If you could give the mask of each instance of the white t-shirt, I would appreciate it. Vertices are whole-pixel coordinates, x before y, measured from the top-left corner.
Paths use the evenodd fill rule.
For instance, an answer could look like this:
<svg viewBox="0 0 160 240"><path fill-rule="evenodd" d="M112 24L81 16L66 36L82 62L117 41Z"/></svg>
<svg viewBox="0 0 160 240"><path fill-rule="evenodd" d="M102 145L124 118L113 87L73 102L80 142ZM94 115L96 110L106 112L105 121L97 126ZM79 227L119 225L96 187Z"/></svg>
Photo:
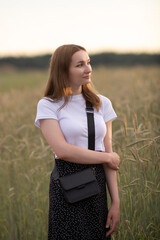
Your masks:
<svg viewBox="0 0 160 240"><path fill-rule="evenodd" d="M54 119L58 120L60 127L65 138L67 143L88 149L88 127L87 123L86 104L85 100L82 94L78 95L74 95L70 98L68 103L60 111L59 109L64 103L63 99L57 102L52 102L47 100L47 98L44 98L39 101L37 107L37 113L35 121L35 125L40 128L40 119ZM110 100L102 95L97 95L101 98L102 102L101 106L98 112L94 107L95 134L95 150L105 151L104 145L103 141L106 134L106 127L105 123L111 120L114 120L117 116L113 108Z"/></svg>

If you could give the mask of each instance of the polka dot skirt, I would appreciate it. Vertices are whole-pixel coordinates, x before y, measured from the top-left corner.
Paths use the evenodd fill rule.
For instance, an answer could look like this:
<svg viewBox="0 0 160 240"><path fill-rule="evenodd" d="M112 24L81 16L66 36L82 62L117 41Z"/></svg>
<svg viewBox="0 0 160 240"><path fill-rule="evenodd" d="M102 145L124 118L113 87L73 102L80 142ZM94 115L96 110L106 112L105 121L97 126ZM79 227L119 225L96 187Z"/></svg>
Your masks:
<svg viewBox="0 0 160 240"><path fill-rule="evenodd" d="M48 240L99 240L110 239L110 237L106 238L105 236L106 232L106 228L105 228L107 217L108 212L107 205L107 200L105 179L105 175L103 167L101 164L90 165L78 164L65 161L60 159L56 159L56 164L60 177L77 172L89 167L95 167L96 177L101 190L100 194L96 195L75 203L68 203L63 196L62 190L57 181L53 177L53 170L50 177L49 203L49 215L48 236Z"/></svg>

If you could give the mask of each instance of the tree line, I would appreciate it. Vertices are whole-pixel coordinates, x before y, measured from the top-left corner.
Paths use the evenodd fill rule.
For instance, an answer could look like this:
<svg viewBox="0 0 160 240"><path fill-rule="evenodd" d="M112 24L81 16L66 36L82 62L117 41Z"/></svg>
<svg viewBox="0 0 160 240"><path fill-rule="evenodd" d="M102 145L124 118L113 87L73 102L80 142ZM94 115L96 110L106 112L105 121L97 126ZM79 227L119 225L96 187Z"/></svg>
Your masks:
<svg viewBox="0 0 160 240"><path fill-rule="evenodd" d="M113 53L99 53L97 54L92 54L90 55L91 61L91 65L94 66L102 65L107 66L126 66L145 65L160 65L160 54L144 54L146 53L141 54L137 54L127 53L123 54ZM12 66L19 69L44 69L48 68L51 56L51 54L47 54L45 55L29 57L6 57L0 58L0 67L7 66Z"/></svg>

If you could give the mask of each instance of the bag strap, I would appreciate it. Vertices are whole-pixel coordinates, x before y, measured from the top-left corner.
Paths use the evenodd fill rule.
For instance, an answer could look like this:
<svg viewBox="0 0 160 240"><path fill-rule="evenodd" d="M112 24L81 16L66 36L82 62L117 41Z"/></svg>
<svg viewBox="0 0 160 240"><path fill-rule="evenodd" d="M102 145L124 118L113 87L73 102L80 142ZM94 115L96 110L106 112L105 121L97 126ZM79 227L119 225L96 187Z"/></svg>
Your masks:
<svg viewBox="0 0 160 240"><path fill-rule="evenodd" d="M93 150L95 150L95 131L94 116L94 110L92 104L88 101L86 101L86 111L87 115L88 129L88 149Z"/></svg>
<svg viewBox="0 0 160 240"><path fill-rule="evenodd" d="M86 111L87 117L88 133L88 149L93 150L95 150L95 132L94 115L94 110L92 104L88 101L86 101ZM55 165L53 171L53 176L54 180L58 180L59 178L59 173L57 169L56 163L55 161Z"/></svg>

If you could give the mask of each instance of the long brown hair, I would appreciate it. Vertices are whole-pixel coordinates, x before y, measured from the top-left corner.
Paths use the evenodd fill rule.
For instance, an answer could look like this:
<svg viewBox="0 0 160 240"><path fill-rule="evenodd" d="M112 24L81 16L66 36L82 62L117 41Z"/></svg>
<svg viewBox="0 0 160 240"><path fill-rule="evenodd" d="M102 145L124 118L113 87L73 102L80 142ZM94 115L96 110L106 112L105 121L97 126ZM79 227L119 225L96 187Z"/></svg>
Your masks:
<svg viewBox="0 0 160 240"><path fill-rule="evenodd" d="M55 101L57 101L64 97L64 103L61 108L65 106L67 103L71 94L71 90L69 86L69 68L71 61L72 55L78 51L82 50L85 51L87 50L81 46L72 44L66 44L68 45L63 45L57 48L51 58L50 62L49 77L45 91L44 96L44 97L48 97ZM86 101L90 101L94 107L96 107L97 111L98 111L101 104L101 101L99 97L98 97L94 88L89 82L88 84L82 85L82 94Z"/></svg>

